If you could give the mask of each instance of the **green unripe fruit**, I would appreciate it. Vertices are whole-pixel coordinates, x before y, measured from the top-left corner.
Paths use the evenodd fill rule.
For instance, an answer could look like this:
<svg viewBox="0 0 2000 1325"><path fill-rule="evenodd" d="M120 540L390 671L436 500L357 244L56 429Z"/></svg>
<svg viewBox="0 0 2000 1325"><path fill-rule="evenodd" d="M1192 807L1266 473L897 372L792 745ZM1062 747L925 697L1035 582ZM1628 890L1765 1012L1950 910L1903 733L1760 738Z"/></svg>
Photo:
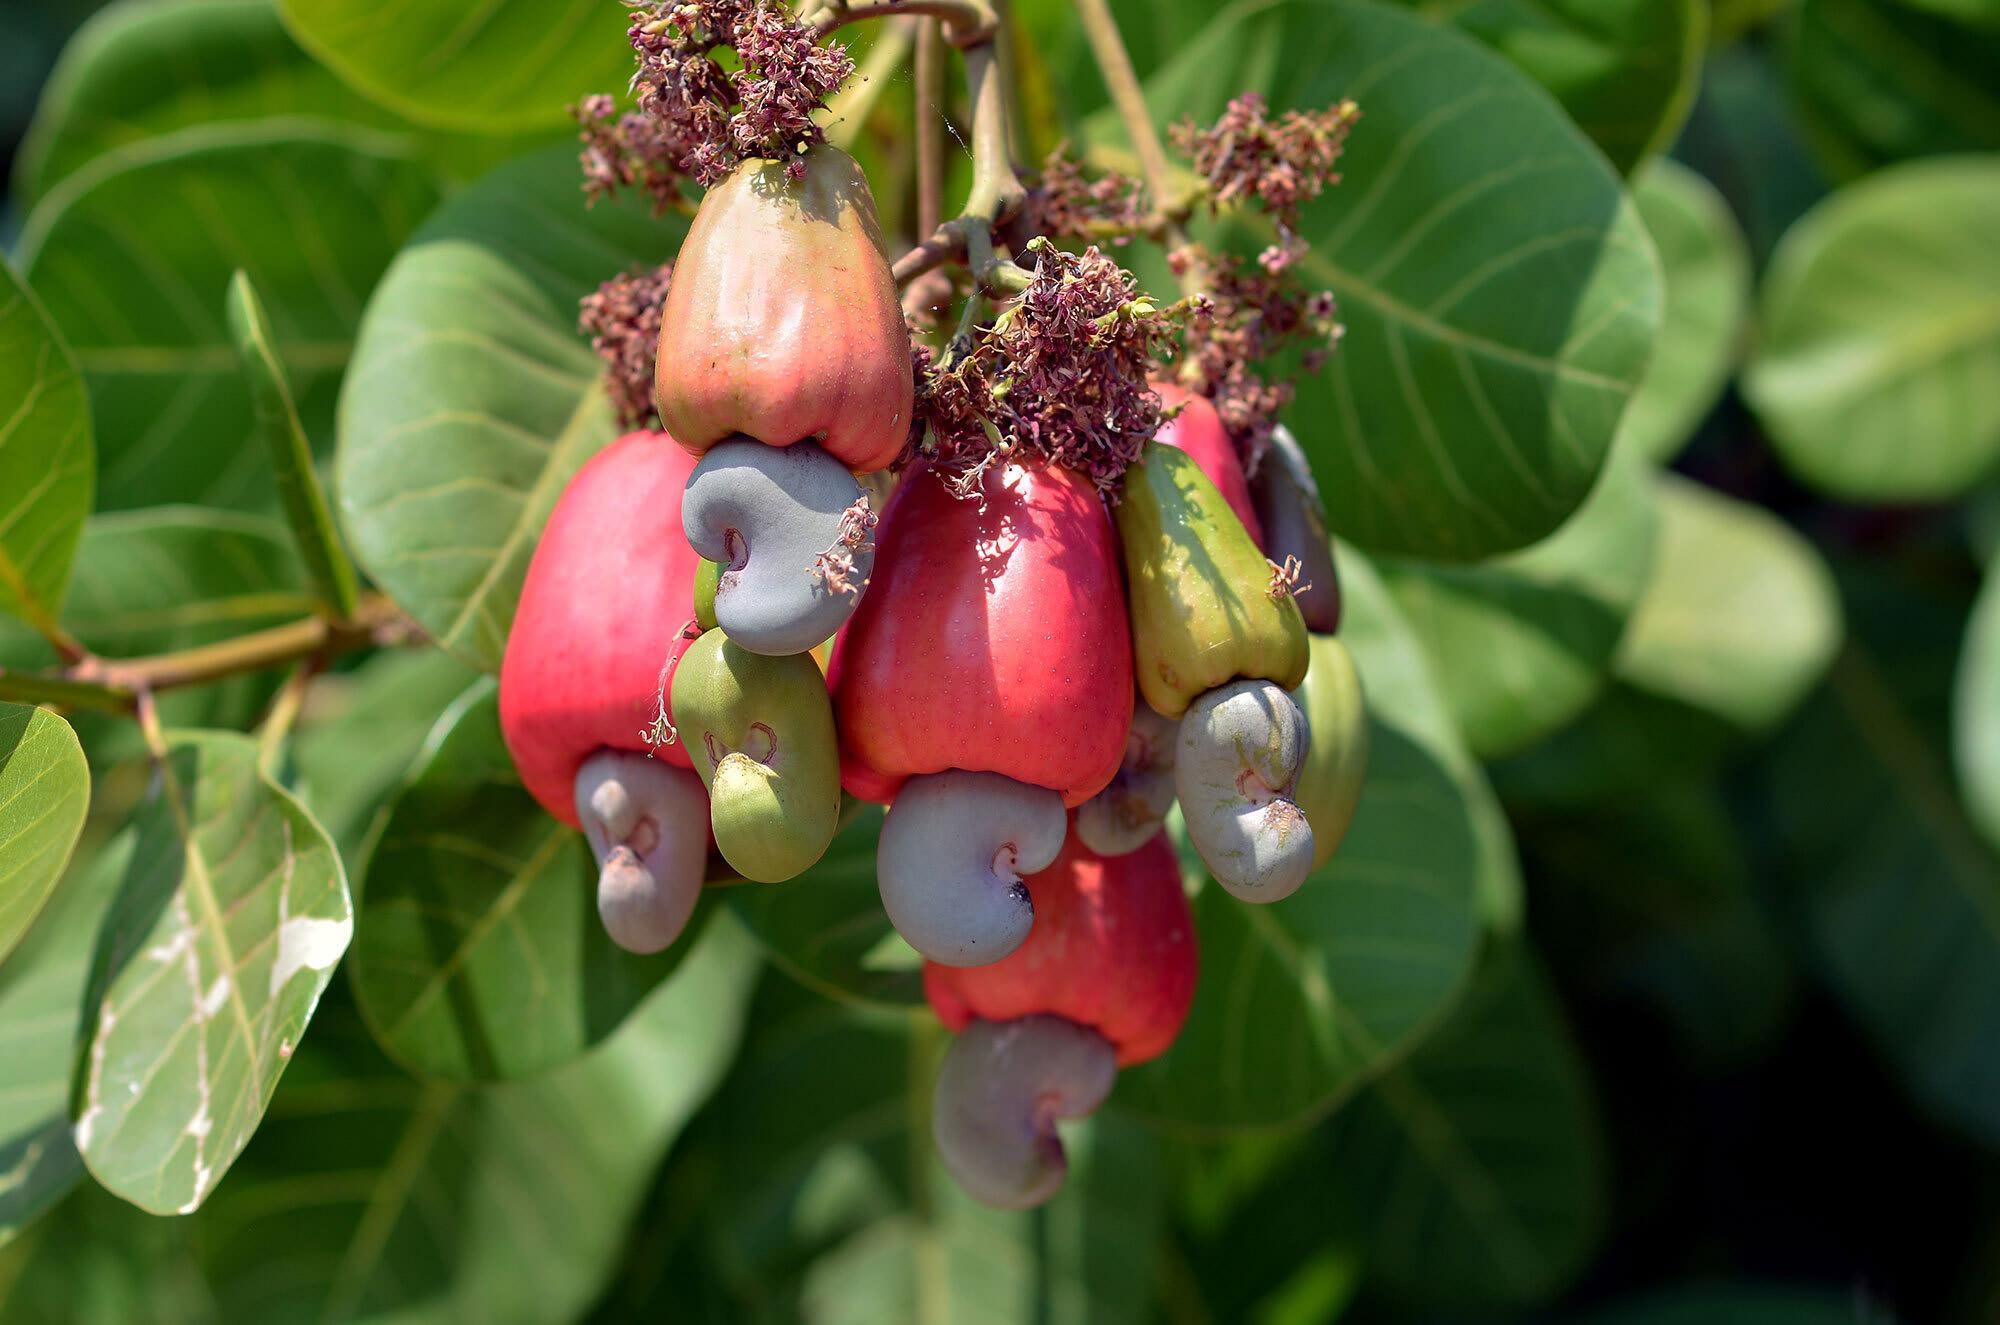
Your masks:
<svg viewBox="0 0 2000 1325"><path fill-rule="evenodd" d="M1306 628L1297 605L1283 588L1274 593L1271 566L1220 493L1190 456L1172 446L1148 443L1141 461L1127 470L1114 515L1125 554L1137 681L1147 704L1166 717L1179 719L1196 697L1236 679L1266 679L1289 691L1304 681L1309 659Z"/></svg>
<svg viewBox="0 0 2000 1325"><path fill-rule="evenodd" d="M1346 646L1336 637L1315 634L1310 638L1311 666L1305 681L1292 695L1307 717L1311 735L1309 751L1300 770L1293 798L1306 813L1315 834L1314 869L1329 860L1351 824L1361 794L1369 753L1370 733L1360 675Z"/></svg>
<svg viewBox="0 0 2000 1325"><path fill-rule="evenodd" d="M694 606L698 628L704 632L717 629L715 602L721 568L719 563L703 558L698 563L694 584Z"/></svg>
<svg viewBox="0 0 2000 1325"><path fill-rule="evenodd" d="M709 630L690 646L676 670L671 698L675 722L709 791L711 824L717 847L732 868L755 882L780 882L794 877L820 860L836 831L840 806L839 759L831 704L819 666L809 654L774 656L754 654L730 642L721 630Z"/></svg>

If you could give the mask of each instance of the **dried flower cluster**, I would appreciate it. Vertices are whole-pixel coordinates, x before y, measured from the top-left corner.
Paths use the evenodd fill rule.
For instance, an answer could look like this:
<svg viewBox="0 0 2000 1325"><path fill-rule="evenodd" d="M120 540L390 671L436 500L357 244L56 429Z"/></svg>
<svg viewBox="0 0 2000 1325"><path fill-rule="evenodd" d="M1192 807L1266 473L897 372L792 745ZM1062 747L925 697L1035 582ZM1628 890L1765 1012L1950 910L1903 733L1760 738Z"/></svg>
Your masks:
<svg viewBox="0 0 2000 1325"><path fill-rule="evenodd" d="M1028 221L1035 232L1052 238L1104 242L1122 245L1144 230L1148 217L1143 184L1136 179L1111 171L1092 179L1086 174L1080 161L1070 155L1066 144L1058 146L1045 160L1034 188L1030 191Z"/></svg>
<svg viewBox="0 0 2000 1325"><path fill-rule="evenodd" d="M608 367L606 386L622 428L637 427L652 415L656 360L661 324L661 315L672 274L671 263L649 272L637 272L608 280L580 302L579 329L591 338L592 347Z"/></svg>
<svg viewBox="0 0 2000 1325"><path fill-rule="evenodd" d="M964 491L975 489L979 473L996 460L1058 463L1090 476L1102 489L1112 488L1160 425L1161 401L1146 383L1170 349L1188 306L1158 307L1138 292L1133 276L1094 247L1072 255L1039 238L1027 246L1036 263L1028 288L967 346L958 345L927 375L917 408L929 427L927 451L945 467L959 472Z"/></svg>
<svg viewBox="0 0 2000 1325"><path fill-rule="evenodd" d="M1319 111L1288 111L1274 120L1268 117L1265 100L1257 93L1244 93L1233 99L1214 125L1204 129L1190 120L1175 126L1169 134L1174 147L1188 157L1206 182L1211 206L1218 207L1254 200L1272 216L1283 235L1289 236L1297 227L1300 208L1340 179L1334 169L1359 110L1354 102L1346 100Z"/></svg>
<svg viewBox="0 0 2000 1325"><path fill-rule="evenodd" d="M1223 423L1254 474L1279 414L1290 404L1295 391L1290 381L1267 381L1258 367L1299 343L1305 346L1298 365L1304 371L1317 372L1341 335L1332 292L1307 290L1292 276L1291 263L1249 262L1237 257L1180 250L1168 256L1177 272L1199 262L1211 288L1205 315L1189 323L1184 343L1192 388L1211 398Z"/></svg>
<svg viewBox="0 0 2000 1325"><path fill-rule="evenodd" d="M631 86L641 110L658 124L657 147L674 153L673 166L706 187L721 180L742 160L755 157L790 160L795 173L803 175L800 151L825 139L811 115L853 74L853 61L841 47L818 45L813 31L776 0L626 0L634 6L628 37L640 60ZM728 71L713 53L721 47L733 48L741 67Z"/></svg>
<svg viewBox="0 0 2000 1325"><path fill-rule="evenodd" d="M873 534L879 523L879 517L872 508L868 495L864 493L842 513L832 546L816 556L813 565L807 568L831 592L854 595L866 586L866 580L856 583L854 559L872 548Z"/></svg>
<svg viewBox="0 0 2000 1325"><path fill-rule="evenodd" d="M670 140L660 120L635 112L620 113L612 96L600 94L585 98L572 112L580 127L579 137L584 146L580 157L584 178L584 191L590 203L616 195L621 189L638 187L652 198L655 216L681 205L680 182L684 176L678 164L683 152Z"/></svg>

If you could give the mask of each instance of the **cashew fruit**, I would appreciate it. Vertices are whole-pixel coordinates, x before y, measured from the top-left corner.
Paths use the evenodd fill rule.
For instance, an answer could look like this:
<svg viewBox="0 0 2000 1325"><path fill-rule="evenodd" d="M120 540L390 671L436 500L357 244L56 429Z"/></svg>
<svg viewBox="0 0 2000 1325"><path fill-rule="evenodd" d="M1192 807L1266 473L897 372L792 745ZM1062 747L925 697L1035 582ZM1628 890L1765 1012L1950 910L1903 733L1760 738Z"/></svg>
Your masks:
<svg viewBox="0 0 2000 1325"><path fill-rule="evenodd" d="M1172 382L1155 381L1152 386L1166 408L1180 407L1179 413L1161 426L1154 440L1177 448L1189 454L1214 485L1260 549L1265 545L1264 533L1240 457L1211 401Z"/></svg>
<svg viewBox="0 0 2000 1325"><path fill-rule="evenodd" d="M1052 863L1025 879L1035 907L1035 927L1021 947L1002 961L973 969L926 964L923 983L931 1006L948 1027L958 1031L977 1019L1001 1023L1038 1014L1052 1014L1094 1030L1114 1046L1118 1065L1129 1066L1159 1056L1174 1042L1191 1006L1197 974L1197 938L1176 855L1165 835L1156 835L1134 852L1112 858L1099 857L1072 834Z"/></svg>
<svg viewBox="0 0 2000 1325"><path fill-rule="evenodd" d="M1294 557L1300 569L1298 586L1293 593L1309 632L1330 635L1338 631L1341 609L1339 581L1322 500L1307 457L1288 428L1278 424L1250 490L1264 533L1261 543L1270 559L1281 564Z"/></svg>
<svg viewBox="0 0 2000 1325"><path fill-rule="evenodd" d="M708 853L708 799L694 773L632 751L601 750L585 761L575 782L575 810L600 867L597 900L600 917L612 941L633 952L652 953L668 948L686 927L703 885Z"/></svg>
<svg viewBox="0 0 2000 1325"><path fill-rule="evenodd" d="M817 445L808 441L780 449L739 438L711 447L694 468L681 505L683 531L692 548L717 568L710 604L714 622L738 647L774 656L805 652L831 637L855 610L875 555L869 545L846 551L853 591L845 591L814 570L816 556L837 545L847 513L862 499L861 488L850 472Z"/></svg>
<svg viewBox="0 0 2000 1325"><path fill-rule="evenodd" d="M710 630L690 646L675 673L672 694L675 721L709 793L711 824L717 848L732 868L755 882L779 882L794 877L821 859L837 828L840 804L837 742L824 678L810 654L767 656L738 647L723 630Z"/></svg>
<svg viewBox="0 0 2000 1325"><path fill-rule="evenodd" d="M855 473L880 469L894 461L906 443L912 417L913 385L910 338L885 252L872 195L860 166L839 150L822 144L806 153L804 179L788 179L785 162L751 159L706 194L680 250L662 313L656 373L656 403L665 428L696 455L737 434L780 448L812 438Z"/></svg>
<svg viewBox="0 0 2000 1325"><path fill-rule="evenodd" d="M1286 690L1301 684L1309 661L1305 627L1298 608L1287 592L1273 592L1270 565L1216 488L1192 457L1175 447L1152 443L1125 475L1114 511L1128 575L1135 672L1141 694L1158 713L1178 719L1196 697L1237 678L1270 679Z"/></svg>
<svg viewBox="0 0 2000 1325"><path fill-rule="evenodd" d="M1037 1016L1003 1023L975 1022L960 1033L947 1051L934 1092L933 1139L948 1170L968 1193L990 1206L1023 1210L1044 1203L1062 1188L1068 1162L1054 1123L1094 1113L1115 1083L1116 1067L1110 1045L1098 1034L1058 1017Z"/></svg>
<svg viewBox="0 0 2000 1325"><path fill-rule="evenodd" d="M1305 881L1315 864L1315 827L1296 799L1296 786L1312 740L1306 715L1288 693L1267 680L1239 680L1201 695L1189 708L1181 724L1175 771L1176 789L1190 841L1217 881L1234 896L1246 901L1269 902L1287 897Z"/></svg>
<svg viewBox="0 0 2000 1325"><path fill-rule="evenodd" d="M1075 830L1082 842L1099 855L1116 856L1135 850L1159 832L1175 797L1174 776L1178 723L1155 712L1142 699L1135 702L1124 760L1110 784L1076 810Z"/></svg>
<svg viewBox="0 0 2000 1325"><path fill-rule="evenodd" d="M1350 652L1338 638L1316 634L1311 637L1312 663L1304 683L1292 696L1307 718L1311 744L1299 774L1293 798L1305 812L1313 830L1315 870L1330 859L1351 824L1363 787L1369 751L1370 733L1361 679Z"/></svg>

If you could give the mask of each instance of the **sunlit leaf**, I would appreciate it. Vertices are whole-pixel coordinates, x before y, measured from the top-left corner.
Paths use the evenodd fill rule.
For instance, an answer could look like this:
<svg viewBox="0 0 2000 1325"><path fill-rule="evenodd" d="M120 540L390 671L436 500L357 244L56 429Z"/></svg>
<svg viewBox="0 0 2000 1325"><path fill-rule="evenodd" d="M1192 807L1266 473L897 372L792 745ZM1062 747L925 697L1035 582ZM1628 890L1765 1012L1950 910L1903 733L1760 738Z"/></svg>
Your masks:
<svg viewBox="0 0 2000 1325"><path fill-rule="evenodd" d="M83 825L90 798L90 773L76 734L60 716L45 709L0 702L0 962L4 961L34 921L62 876Z"/></svg>
<svg viewBox="0 0 2000 1325"><path fill-rule="evenodd" d="M94 459L90 415L83 383L71 354L40 305L5 260L0 260L0 614L14 615L46 630L59 616L79 536L92 502Z"/></svg>

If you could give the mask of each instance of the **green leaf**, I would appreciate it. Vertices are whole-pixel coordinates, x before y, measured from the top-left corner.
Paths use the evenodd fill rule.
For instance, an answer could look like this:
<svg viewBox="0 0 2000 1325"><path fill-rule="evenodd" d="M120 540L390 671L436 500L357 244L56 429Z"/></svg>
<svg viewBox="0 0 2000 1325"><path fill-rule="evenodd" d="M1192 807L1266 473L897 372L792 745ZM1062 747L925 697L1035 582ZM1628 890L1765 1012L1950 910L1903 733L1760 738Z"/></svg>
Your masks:
<svg viewBox="0 0 2000 1325"><path fill-rule="evenodd" d="M400 788L438 717L477 679L474 672L438 650L395 650L375 655L353 672L330 674L315 680L311 701L290 746L298 794L325 827L354 871L362 871L363 849L378 814Z"/></svg>
<svg viewBox="0 0 2000 1325"><path fill-rule="evenodd" d="M1953 752L1960 786L1970 817L1991 842L2000 847L2000 561L1988 566L1984 583L1972 609L1957 670L1953 717Z"/></svg>
<svg viewBox="0 0 2000 1325"><path fill-rule="evenodd" d="M1360 669L1373 723L1366 785L1350 832L1334 858L1285 903L1247 906L1210 884L1194 898L1202 971L1187 1024L1172 1051L1129 1073L1117 1096L1121 1107L1146 1119L1204 1132L1305 1123L1338 1104L1439 1020L1469 973L1481 928L1482 905L1517 888L1511 841L1477 767L1458 742L1417 645L1367 562L1351 554L1342 560L1346 639Z"/></svg>
<svg viewBox="0 0 2000 1325"><path fill-rule="evenodd" d="M1870 1319L1851 1291L1827 1291L1777 1285L1715 1283L1667 1290L1633 1300L1623 1300L1583 1318L1588 1325L1712 1325L1723 1321L1731 1325L1857 1325Z"/></svg>
<svg viewBox="0 0 2000 1325"><path fill-rule="evenodd" d="M112 1192L153 1213L189 1212L200 1206L249 1140L354 929L345 871L325 832L290 794L259 773L256 741L236 733L186 732L170 735L155 799L140 811L130 868L99 941L87 1008L88 1047L77 1093L76 1144L93 1176Z"/></svg>
<svg viewBox="0 0 2000 1325"><path fill-rule="evenodd" d="M390 268L370 302L341 402L336 484L345 525L361 567L445 649L482 669L497 671L516 600L542 526L570 475L618 434L597 361L576 329L578 300L607 278L669 258L686 224L680 218L654 219L640 200L583 207L573 150L563 148L507 166L453 199L425 226Z"/></svg>
<svg viewBox="0 0 2000 1325"><path fill-rule="evenodd" d="M736 1049L758 968L755 946L728 920L711 926L681 968L621 1029L591 1053L543 1077L477 1089L446 1081L413 1081L385 1060L350 1017L329 1017L302 1049L259 1135L233 1176L197 1218L201 1255L220 1319L512 1323L579 1320L607 1286L644 1194L670 1145L722 1077Z"/></svg>
<svg viewBox="0 0 2000 1325"><path fill-rule="evenodd" d="M41 306L5 261L0 259L0 495L0 560L0 612L20 617L44 632L52 630L61 608L79 536L91 506L95 463L88 401L74 359Z"/></svg>
<svg viewBox="0 0 2000 1325"><path fill-rule="evenodd" d="M1820 974L1921 1107L1988 1146L2000 1144L2000 859L1967 820L1949 775L1948 740L1953 675L1965 603L1921 581L1857 567L1842 582L1854 634L1823 687L1773 752L1762 781L1769 789L1778 888Z"/></svg>
<svg viewBox="0 0 2000 1325"><path fill-rule="evenodd" d="M1964 22L1989 26L2000 26L2000 0L1901 0L1901 4L1948 16Z"/></svg>
<svg viewBox="0 0 2000 1325"><path fill-rule="evenodd" d="M1790 30L1789 75L1800 118L1818 156L1834 174L1851 178L1892 162L1923 156L2000 149L2000 93L1990 73L2000 59L2000 33L1972 29L1887 0L1803 0Z"/></svg>
<svg viewBox="0 0 2000 1325"><path fill-rule="evenodd" d="M1616 668L1619 677L1650 693L1673 699L1752 732L1768 729L1789 713L1820 678L1840 643L1842 627L1838 597L1826 565L1808 543L1775 515L1667 473L1659 477L1660 543L1654 574L1623 641Z"/></svg>
<svg viewBox="0 0 2000 1325"><path fill-rule="evenodd" d="M84 823L90 797L90 773L76 734L60 716L41 708L0 703L0 961L4 961L33 923L64 872Z"/></svg>
<svg viewBox="0 0 2000 1325"><path fill-rule="evenodd" d="M300 422L291 390L273 341L269 319L248 276L239 269L231 280L228 293L228 318L251 397L255 418L296 544L318 592L320 612L334 620L352 620L357 608L356 572L341 543L314 466L311 445Z"/></svg>
<svg viewBox="0 0 2000 1325"><path fill-rule="evenodd" d="M1751 271L1747 243L1722 196L1701 176L1668 158L1651 162L1634 180L1634 200L1660 255L1665 276L1666 309L1652 361L1621 422L1618 447L1666 464L1680 451L1718 401L1742 351L1749 306Z"/></svg>
<svg viewBox="0 0 2000 1325"><path fill-rule="evenodd" d="M1471 560L1530 545L1555 530L1586 497L1607 455L1620 414L1644 371L1660 315L1660 276L1650 242L1614 171L1552 101L1507 62L1460 34L1363 0L1239 0L1147 83L1156 118L1212 119L1242 87L1263 91L1275 107L1320 106L1351 96L1363 110L1342 162L1343 183L1306 210L1301 232L1313 249L1295 268L1301 279L1336 293L1346 334L1323 372L1302 379L1290 422L1312 459L1337 532L1373 551L1442 560Z"/></svg>
<svg viewBox="0 0 2000 1325"><path fill-rule="evenodd" d="M1421 639L1457 726L1474 754L1487 760L1528 747L1579 716L1606 684L1621 636L1651 573L1658 523L1649 476L1636 461L1614 460L1591 497L1561 530L1532 548L1471 567L1385 562L1382 570L1410 626Z"/></svg>
<svg viewBox="0 0 2000 1325"><path fill-rule="evenodd" d="M1367 1271L1383 1293L1419 1307L1526 1305L1547 1300L1581 1269L1602 1232L1608 1166L1591 1086L1552 992L1530 950L1508 943L1487 953L1473 986L1448 1023L1333 1120L1324 1169L1365 1238Z"/></svg>
<svg viewBox="0 0 2000 1325"><path fill-rule="evenodd" d="M364 94L422 124L488 133L561 125L569 108L588 94L621 90L633 75L634 55L624 38L629 15L592 0L492 0L472 8L449 0L418 0L391 8L359 0L280 0L280 9L293 34L316 57Z"/></svg>
<svg viewBox="0 0 2000 1325"><path fill-rule="evenodd" d="M1990 240L2000 229L2000 159L1964 158L1901 166L1843 190L1804 218L1777 249L1762 292L1762 336L1745 378L1745 391L1787 464L1802 479L1836 496L1873 501L1934 499L1958 495L1990 473L2000 456L2000 254Z"/></svg>
<svg viewBox="0 0 2000 1325"><path fill-rule="evenodd" d="M819 1325L922 1325L945 1320L1091 1325L1147 1322L1166 1197L1157 1144L1147 1132L1109 1113L1063 1131L1071 1168L1062 1193L1039 1212L1008 1212L981 1207L960 1191L939 1162L930 1134L929 1105L944 1038L930 1017L857 1011L778 981L766 981L751 1014L756 1033L662 1187L660 1205L686 1228L675 1249L686 1262L719 1274L729 1298L709 1318L803 1320ZM684 1316L683 1275L669 1270L651 1298L616 1303L621 1320Z"/></svg>
<svg viewBox="0 0 2000 1325"><path fill-rule="evenodd" d="M269 506L273 498L262 449L253 443L250 401L224 317L225 292L234 270L245 269L275 309L274 339L311 431L323 433L335 382L349 354L364 300L389 259L437 198L431 171L408 155L403 141L358 129L281 120L212 125L114 150L63 180L29 216L19 245L25 271L72 347L89 383L100 458L98 505L113 508L185 502L222 506Z"/></svg>
<svg viewBox="0 0 2000 1325"><path fill-rule="evenodd" d="M76 1184L84 1170L72 1139L68 1100L82 1022L83 999L98 929L129 861L134 838L129 832L78 865L22 943L0 968L0 1246L10 1241Z"/></svg>
<svg viewBox="0 0 2000 1325"><path fill-rule="evenodd" d="M643 957L618 948L607 936L596 912L596 869L583 835L546 815L519 782L499 729L496 684L482 677L439 719L412 774L395 799L369 855L351 974L356 1000L382 1047L398 1062L420 1074L457 1080L495 1080L530 1075L568 1061L611 1034L678 963L691 945L686 937L663 953Z"/></svg>
<svg viewBox="0 0 2000 1325"><path fill-rule="evenodd" d="M1627 171L1672 139L1693 100L1706 41L1706 11L1693 0L1403 0L1430 16L1447 19L1503 54L1551 93L1621 171Z"/></svg>

